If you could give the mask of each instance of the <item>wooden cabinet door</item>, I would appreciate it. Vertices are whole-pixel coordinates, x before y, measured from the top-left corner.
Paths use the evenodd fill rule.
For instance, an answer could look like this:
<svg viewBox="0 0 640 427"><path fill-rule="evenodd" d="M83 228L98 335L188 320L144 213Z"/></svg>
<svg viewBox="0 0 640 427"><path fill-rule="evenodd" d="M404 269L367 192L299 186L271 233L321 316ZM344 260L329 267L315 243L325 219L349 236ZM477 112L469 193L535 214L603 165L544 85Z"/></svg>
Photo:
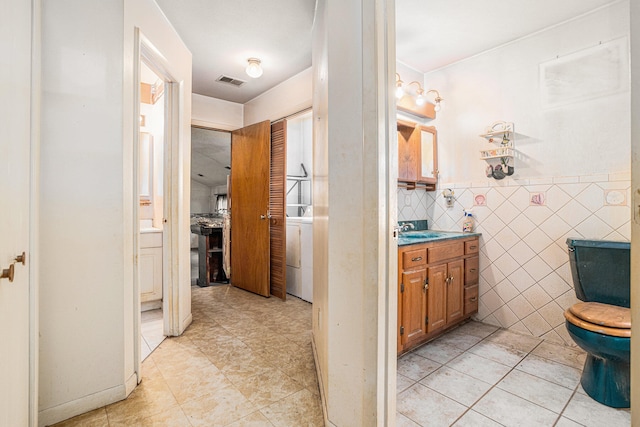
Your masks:
<svg viewBox="0 0 640 427"><path fill-rule="evenodd" d="M449 278L446 295L446 312L447 324L458 320L463 316L464 306L464 260L460 260L458 261L450 262L447 266Z"/></svg>
<svg viewBox="0 0 640 427"><path fill-rule="evenodd" d="M398 121L398 160L399 164L398 173L398 180L403 181L416 182L418 175L418 141L415 140L419 133L416 129L414 124Z"/></svg>
<svg viewBox="0 0 640 427"><path fill-rule="evenodd" d="M400 339L403 346L414 341L418 341L427 333L426 322L426 292L424 288L426 276L426 269L421 269L402 274L402 285L404 289L401 294L402 296L402 317L400 326L404 329Z"/></svg>
<svg viewBox="0 0 640 427"><path fill-rule="evenodd" d="M428 318L427 329L429 333L445 326L447 318L446 314L446 292L447 264L440 265L428 268L427 313Z"/></svg>

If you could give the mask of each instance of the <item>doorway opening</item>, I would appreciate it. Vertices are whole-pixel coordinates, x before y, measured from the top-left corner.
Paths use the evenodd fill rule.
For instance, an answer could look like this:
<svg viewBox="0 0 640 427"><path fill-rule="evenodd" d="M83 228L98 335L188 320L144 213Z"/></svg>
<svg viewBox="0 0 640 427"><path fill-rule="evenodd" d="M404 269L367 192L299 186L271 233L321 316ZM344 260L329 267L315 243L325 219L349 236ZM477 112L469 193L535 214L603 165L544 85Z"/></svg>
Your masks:
<svg viewBox="0 0 640 427"><path fill-rule="evenodd" d="M164 339L163 292L163 243L164 199L163 195L164 179L165 100L165 82L149 65L146 61L142 60L140 66L140 115L138 161L139 223L139 240L140 244L138 256L141 321L140 354L140 361L144 360Z"/></svg>
<svg viewBox="0 0 640 427"><path fill-rule="evenodd" d="M180 330L179 307L180 303L179 254L179 217L178 206L181 195L178 183L180 136L180 85L167 70L168 65L159 50L140 33L136 33L139 49L136 66L138 78L136 82L135 115L140 124L134 137L134 228L134 253L136 261L134 265L134 334L137 338L134 345L134 363L140 381L140 361L167 336L178 334Z"/></svg>
<svg viewBox="0 0 640 427"><path fill-rule="evenodd" d="M190 205L191 237L190 241L191 269L191 285L203 287L228 283L230 272L230 248L229 229L230 225L228 203L229 175L231 168L231 132L208 128L192 126L191 131L191 186Z"/></svg>

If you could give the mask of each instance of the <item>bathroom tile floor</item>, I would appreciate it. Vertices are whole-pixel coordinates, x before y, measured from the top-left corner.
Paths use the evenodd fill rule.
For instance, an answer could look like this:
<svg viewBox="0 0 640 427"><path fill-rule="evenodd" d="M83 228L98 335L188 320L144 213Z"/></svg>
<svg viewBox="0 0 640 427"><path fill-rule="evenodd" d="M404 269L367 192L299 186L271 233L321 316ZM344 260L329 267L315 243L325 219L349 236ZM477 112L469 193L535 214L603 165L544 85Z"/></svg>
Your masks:
<svg viewBox="0 0 640 427"><path fill-rule="evenodd" d="M539 339L476 322L469 322L439 338L404 355L398 360L397 379L397 411L396 422L398 427L435 426L554 426L568 427L575 426L609 427L630 426L630 410L614 409L598 403L586 395L579 383L585 355L580 349L555 344Z"/></svg>
<svg viewBox="0 0 640 427"><path fill-rule="evenodd" d="M143 361L158 347L165 338L163 331L163 314L162 309L155 309L142 312L141 315L141 361Z"/></svg>
<svg viewBox="0 0 640 427"><path fill-rule="evenodd" d="M181 337L168 337L142 363L142 382L127 399L70 419L57 426L255 426L322 426L324 422L311 345L311 304L289 295L285 302L274 298L263 298L227 285L202 288L192 286L192 306L193 322Z"/></svg>

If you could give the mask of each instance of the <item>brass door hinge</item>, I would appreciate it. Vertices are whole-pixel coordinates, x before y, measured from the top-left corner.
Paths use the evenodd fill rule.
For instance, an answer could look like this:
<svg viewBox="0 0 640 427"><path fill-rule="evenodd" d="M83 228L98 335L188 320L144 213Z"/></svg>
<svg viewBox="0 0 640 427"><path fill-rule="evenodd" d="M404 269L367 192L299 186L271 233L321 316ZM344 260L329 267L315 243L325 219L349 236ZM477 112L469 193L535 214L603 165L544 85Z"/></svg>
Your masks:
<svg viewBox="0 0 640 427"><path fill-rule="evenodd" d="M401 293L404 292L405 286L404 288L404 283L401 283L400 288Z"/></svg>
<svg viewBox="0 0 640 427"><path fill-rule="evenodd" d="M400 335L403 335L404 333L404 326L401 326L400 329Z"/></svg>

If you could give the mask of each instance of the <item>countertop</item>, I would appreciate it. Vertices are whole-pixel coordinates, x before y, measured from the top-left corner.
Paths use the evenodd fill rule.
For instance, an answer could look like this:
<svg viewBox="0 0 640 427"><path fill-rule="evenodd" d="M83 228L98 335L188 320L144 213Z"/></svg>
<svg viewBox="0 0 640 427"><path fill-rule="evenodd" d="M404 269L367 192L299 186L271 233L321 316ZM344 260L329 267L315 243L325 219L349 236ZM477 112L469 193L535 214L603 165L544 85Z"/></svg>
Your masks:
<svg viewBox="0 0 640 427"><path fill-rule="evenodd" d="M474 232L470 233L457 232L433 230L420 230L418 231L400 232L398 239L398 246L406 246L416 244L450 240L481 236L481 233Z"/></svg>
<svg viewBox="0 0 640 427"><path fill-rule="evenodd" d="M218 225L196 224L192 224L190 228L192 233L205 236L213 234L214 230L222 229L222 225Z"/></svg>

